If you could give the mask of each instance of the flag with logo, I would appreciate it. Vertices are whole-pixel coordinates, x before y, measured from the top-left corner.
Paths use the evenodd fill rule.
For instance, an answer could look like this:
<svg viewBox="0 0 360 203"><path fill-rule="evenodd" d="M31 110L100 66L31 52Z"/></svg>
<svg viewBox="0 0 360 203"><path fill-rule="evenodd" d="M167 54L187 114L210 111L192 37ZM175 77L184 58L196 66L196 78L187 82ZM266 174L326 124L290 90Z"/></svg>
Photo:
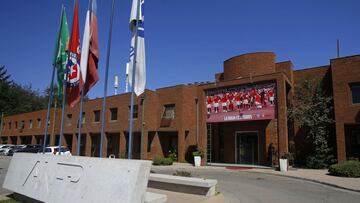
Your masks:
<svg viewBox="0 0 360 203"><path fill-rule="evenodd" d="M78 10L78 0L76 0L72 27L72 31L69 43L68 52L69 52L69 56L67 66L67 79L66 77L67 84L66 91L67 103L72 107L77 103L79 102L80 98L80 91L82 87L83 84L81 78L80 80L81 75L80 66L80 42L79 33Z"/></svg>
<svg viewBox="0 0 360 203"><path fill-rule="evenodd" d="M67 21L65 9L66 8L62 7L61 16L60 26L58 36L55 47L55 51L54 55L53 64L57 69L57 91L58 96L62 96L63 92L63 88L64 72L66 68L67 56L66 48L68 43L69 38L69 34Z"/></svg>
<svg viewBox="0 0 360 203"><path fill-rule="evenodd" d="M129 79L129 83L132 87L134 84L134 93L138 96L144 92L146 83L146 74L145 51L144 28L144 0L133 0L132 5L130 20L130 29L132 33L131 44L129 64L129 73L128 77ZM135 81L132 81L133 78L132 75L133 74L134 52L136 49L136 58L135 77ZM138 26L137 35L138 35L137 42L137 47L135 48L135 41L136 25L138 22ZM137 23L137 9L139 8L139 18ZM140 1L140 7L137 6Z"/></svg>
<svg viewBox="0 0 360 203"><path fill-rule="evenodd" d="M97 8L96 0L89 0L89 7L86 16L85 26L84 31L80 64L81 70L81 78L83 86L84 95L94 86L99 79L98 72L97 73L99 56L98 41L97 18L96 14Z"/></svg>

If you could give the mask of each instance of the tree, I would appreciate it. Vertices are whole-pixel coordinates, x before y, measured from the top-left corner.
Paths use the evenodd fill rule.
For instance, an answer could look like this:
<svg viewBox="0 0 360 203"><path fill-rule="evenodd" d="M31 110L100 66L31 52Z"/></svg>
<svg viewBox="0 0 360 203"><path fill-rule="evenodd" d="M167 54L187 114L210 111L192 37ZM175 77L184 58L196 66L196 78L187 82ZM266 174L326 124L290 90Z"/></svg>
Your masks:
<svg viewBox="0 0 360 203"><path fill-rule="evenodd" d="M305 135L305 139L310 148L309 153L299 156L305 158L306 166L310 168L325 168L334 162L334 156L329 145L329 137L331 124L333 124L333 106L332 97L324 93L321 83L314 79L308 77L300 81L298 86L295 87L294 104L289 108L288 113L289 120L298 124Z"/></svg>
<svg viewBox="0 0 360 203"><path fill-rule="evenodd" d="M10 87L12 83L12 82L10 79L11 76L7 74L7 71L4 65L0 67L0 112L4 112L5 114L9 111L9 107L7 104L10 100L9 95Z"/></svg>
<svg viewBox="0 0 360 203"><path fill-rule="evenodd" d="M32 90L31 85L24 86L14 83L10 78L11 76L7 74L7 70L6 70L5 66L1 66L0 69L0 112L4 112L5 115L9 115L34 111L42 109L45 107L44 97L39 94L40 91Z"/></svg>

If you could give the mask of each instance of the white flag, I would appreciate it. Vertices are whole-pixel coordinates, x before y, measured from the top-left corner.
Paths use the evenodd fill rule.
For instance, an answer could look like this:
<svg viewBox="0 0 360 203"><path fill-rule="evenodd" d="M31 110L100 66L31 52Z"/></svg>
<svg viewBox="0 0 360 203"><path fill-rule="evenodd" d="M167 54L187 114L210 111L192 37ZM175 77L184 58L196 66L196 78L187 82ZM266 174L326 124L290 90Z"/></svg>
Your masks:
<svg viewBox="0 0 360 203"><path fill-rule="evenodd" d="M146 74L145 51L144 28L144 9L143 11L144 4L144 0L140 0L140 9L139 22L137 34L138 34L136 53L136 62L134 87L134 91L137 96L141 95L144 92L146 83ZM130 20L130 29L132 33L131 44L129 64L129 70L128 74L129 82L130 86L133 86L132 76L133 70L134 55L135 45L135 36L137 8L138 0L133 0L131 13Z"/></svg>

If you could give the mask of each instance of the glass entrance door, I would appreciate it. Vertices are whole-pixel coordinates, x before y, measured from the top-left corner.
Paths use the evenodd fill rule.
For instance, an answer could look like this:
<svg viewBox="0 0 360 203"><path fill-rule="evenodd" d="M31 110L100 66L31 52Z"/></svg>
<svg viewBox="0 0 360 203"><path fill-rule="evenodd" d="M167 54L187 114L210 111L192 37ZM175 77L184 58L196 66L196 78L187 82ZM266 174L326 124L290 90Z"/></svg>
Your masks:
<svg viewBox="0 0 360 203"><path fill-rule="evenodd" d="M258 164L258 132L254 131L255 132L236 132L235 140L236 144L235 156L237 165L238 164L251 164L253 165Z"/></svg>

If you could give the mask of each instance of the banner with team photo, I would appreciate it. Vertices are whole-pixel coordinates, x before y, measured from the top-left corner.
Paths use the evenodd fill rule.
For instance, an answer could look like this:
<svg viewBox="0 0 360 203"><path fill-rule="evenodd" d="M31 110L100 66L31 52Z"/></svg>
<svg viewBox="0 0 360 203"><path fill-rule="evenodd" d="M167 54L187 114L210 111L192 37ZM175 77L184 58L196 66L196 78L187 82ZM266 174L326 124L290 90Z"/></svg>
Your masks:
<svg viewBox="0 0 360 203"><path fill-rule="evenodd" d="M218 89L210 90L206 91L206 102L207 116L206 123L229 122L240 121L263 120L275 119L276 94L275 83L269 83L265 84L258 84L235 86L227 88Z"/></svg>

